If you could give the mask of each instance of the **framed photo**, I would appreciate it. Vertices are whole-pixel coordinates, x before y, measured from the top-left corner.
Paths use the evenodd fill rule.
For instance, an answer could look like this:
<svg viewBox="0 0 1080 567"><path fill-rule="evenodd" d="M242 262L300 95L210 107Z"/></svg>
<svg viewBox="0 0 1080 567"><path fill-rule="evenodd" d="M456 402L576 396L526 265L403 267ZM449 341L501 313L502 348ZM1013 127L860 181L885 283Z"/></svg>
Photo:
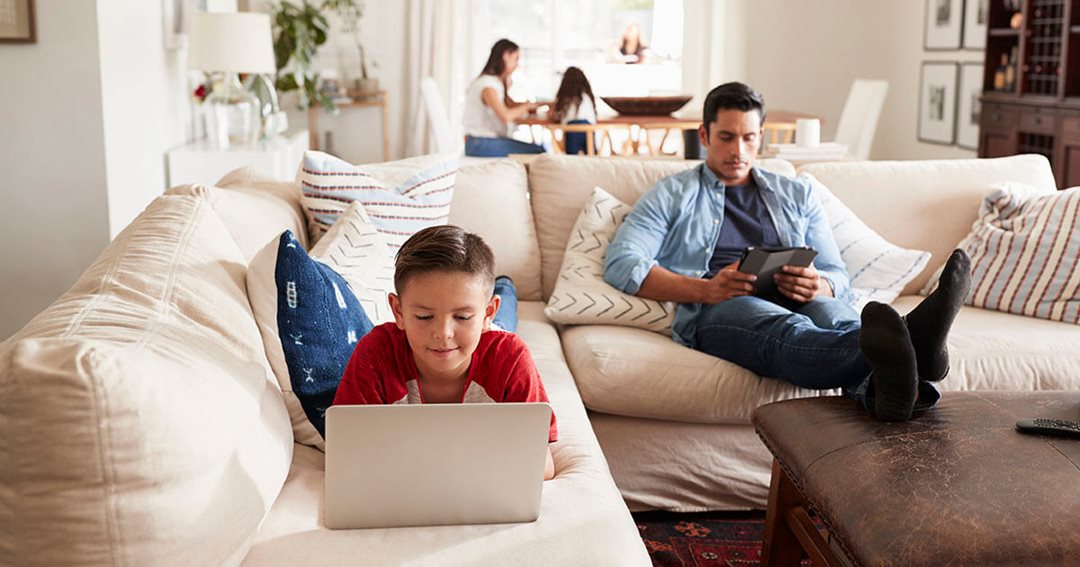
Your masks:
<svg viewBox="0 0 1080 567"><path fill-rule="evenodd" d="M956 127L956 103L958 64L951 62L924 62L921 68L918 131L918 139L924 142L950 145L954 143Z"/></svg>
<svg viewBox="0 0 1080 567"><path fill-rule="evenodd" d="M960 67L960 74L958 92L956 142L959 147L974 150L978 149L981 108L980 98L982 93L983 67L982 63L963 63Z"/></svg>
<svg viewBox="0 0 1080 567"><path fill-rule="evenodd" d="M963 16L963 0L927 0L926 7L924 37L924 49L929 50L954 50L960 48Z"/></svg>
<svg viewBox="0 0 1080 567"><path fill-rule="evenodd" d="M963 24L963 49L978 50L985 49L986 43L988 20L988 13L990 0L966 0L965 4Z"/></svg>
<svg viewBox="0 0 1080 567"><path fill-rule="evenodd" d="M36 36L34 14L34 0L0 0L0 43L36 43Z"/></svg>

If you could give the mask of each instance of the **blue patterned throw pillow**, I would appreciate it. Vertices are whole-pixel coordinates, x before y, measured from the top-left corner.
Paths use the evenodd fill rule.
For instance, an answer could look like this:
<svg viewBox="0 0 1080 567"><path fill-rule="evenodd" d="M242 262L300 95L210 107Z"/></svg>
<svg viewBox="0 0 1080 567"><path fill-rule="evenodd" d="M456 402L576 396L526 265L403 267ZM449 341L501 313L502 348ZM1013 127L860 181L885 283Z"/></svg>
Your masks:
<svg viewBox="0 0 1080 567"><path fill-rule="evenodd" d="M287 230L256 254L247 270L247 291L270 363L281 387L293 424L293 432L298 443L322 447L325 410L333 403L338 384L357 342L374 327L346 279L326 262L308 254L292 232Z"/></svg>
<svg viewBox="0 0 1080 567"><path fill-rule="evenodd" d="M308 419L320 435L324 435L324 413L332 403L338 384L358 340L374 327L345 279L328 266L310 257L290 230L280 236L274 278L277 289L277 318L278 332L292 388Z"/></svg>

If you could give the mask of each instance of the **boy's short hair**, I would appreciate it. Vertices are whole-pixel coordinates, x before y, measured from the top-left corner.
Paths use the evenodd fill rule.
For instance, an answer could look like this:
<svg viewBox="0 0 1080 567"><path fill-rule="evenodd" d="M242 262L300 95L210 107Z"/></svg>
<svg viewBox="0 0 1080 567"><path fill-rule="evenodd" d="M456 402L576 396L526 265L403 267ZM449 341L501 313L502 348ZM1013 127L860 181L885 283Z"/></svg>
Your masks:
<svg viewBox="0 0 1080 567"><path fill-rule="evenodd" d="M481 277L493 291L495 278L494 269L494 254L482 238L459 227L451 225L440 225L426 228L414 234L403 244L396 255L394 283L396 291L400 296L408 279L416 275L436 271L461 272Z"/></svg>

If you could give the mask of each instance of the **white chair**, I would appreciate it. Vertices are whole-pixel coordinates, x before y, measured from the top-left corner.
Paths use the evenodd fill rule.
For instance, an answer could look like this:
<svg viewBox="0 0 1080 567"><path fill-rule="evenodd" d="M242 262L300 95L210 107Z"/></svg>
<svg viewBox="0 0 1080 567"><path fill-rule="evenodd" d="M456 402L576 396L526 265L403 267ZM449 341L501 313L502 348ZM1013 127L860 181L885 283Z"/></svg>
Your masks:
<svg viewBox="0 0 1080 567"><path fill-rule="evenodd" d="M851 88L837 126L835 141L847 145L850 153L855 160L868 160L878 122L888 89L888 82L883 80L856 79Z"/></svg>
<svg viewBox="0 0 1080 567"><path fill-rule="evenodd" d="M460 148L454 142L450 123L446 109L442 103L442 98L435 80L431 77L424 77L420 83L421 96L426 114L430 130L434 139L436 153L452 153L459 152Z"/></svg>

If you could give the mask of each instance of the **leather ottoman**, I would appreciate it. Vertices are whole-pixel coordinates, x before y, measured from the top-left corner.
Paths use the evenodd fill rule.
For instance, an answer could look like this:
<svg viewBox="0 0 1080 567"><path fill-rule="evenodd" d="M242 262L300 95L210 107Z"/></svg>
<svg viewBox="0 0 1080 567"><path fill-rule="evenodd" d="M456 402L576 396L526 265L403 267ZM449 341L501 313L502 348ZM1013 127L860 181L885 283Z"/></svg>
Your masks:
<svg viewBox="0 0 1080 567"><path fill-rule="evenodd" d="M1080 420L1080 392L1044 391L1040 392L959 392L946 394L938 406L903 424L877 422L847 398L833 397L792 400L762 406L752 416L758 434L775 456L768 508L763 565L797 564L804 556L826 564L919 565L1080 564L1080 439L1022 434L1014 429L1017 420L1036 417Z"/></svg>

